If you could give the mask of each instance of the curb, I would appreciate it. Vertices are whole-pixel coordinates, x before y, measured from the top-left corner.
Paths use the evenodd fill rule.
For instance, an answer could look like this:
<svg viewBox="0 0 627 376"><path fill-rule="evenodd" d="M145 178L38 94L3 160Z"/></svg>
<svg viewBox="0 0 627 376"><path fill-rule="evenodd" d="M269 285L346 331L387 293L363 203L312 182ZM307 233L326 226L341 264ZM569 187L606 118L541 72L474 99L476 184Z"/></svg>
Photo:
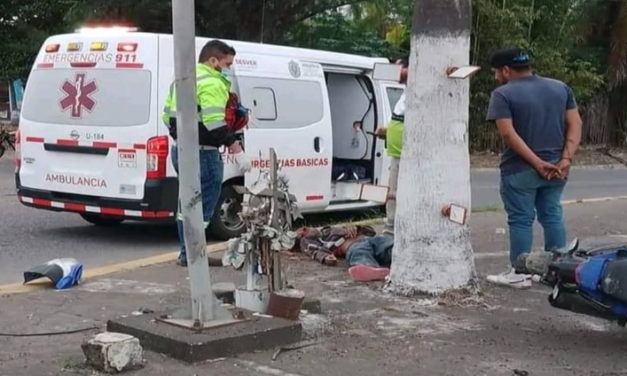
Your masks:
<svg viewBox="0 0 627 376"><path fill-rule="evenodd" d="M175 261L178 257L178 252L173 252L127 262L88 269L84 271L82 281L86 281L90 279L107 275L136 269ZM42 279L28 284L16 283L0 285L0 296L24 293L47 289L51 289L52 285L50 281L46 279ZM207 248L207 253L214 253L223 251L227 249L227 243L223 242L210 245Z"/></svg>

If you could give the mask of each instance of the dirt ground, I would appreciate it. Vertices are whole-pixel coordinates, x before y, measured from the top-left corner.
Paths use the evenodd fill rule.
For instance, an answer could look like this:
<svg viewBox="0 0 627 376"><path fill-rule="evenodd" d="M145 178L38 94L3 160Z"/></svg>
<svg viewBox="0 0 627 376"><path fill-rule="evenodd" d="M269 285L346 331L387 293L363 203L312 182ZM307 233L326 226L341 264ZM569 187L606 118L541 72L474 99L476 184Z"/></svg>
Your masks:
<svg viewBox="0 0 627 376"><path fill-rule="evenodd" d="M272 357L275 349L192 365L182 363L158 354L147 352L145 369L127 373L133 376L181 376L204 375L220 376L257 375L292 376L336 376L347 375L382 376L485 375L608 376L627 375L627 330L616 324L551 308L547 301L549 289L538 284L525 291L511 290L482 283L483 300L463 305L449 299L444 305L422 300L403 298L384 292L380 283L362 284L350 281L344 267L324 267L297 255L284 257L289 266L288 273L295 286L321 301L324 314L307 314L300 317L308 339L314 341L312 346L283 353L273 362ZM176 307L188 301L189 294L186 270L171 264L163 264L91 280L77 288L63 292L43 291L0 298L0 332L27 333L67 330L93 326L103 329L108 319L129 314L141 307L159 310ZM95 333L95 332L51 337L0 337L0 376L95 375L92 371L84 368L80 343ZM566 206L566 215L570 233L581 237L627 234L627 200ZM502 213L479 213L471 217L472 238L477 269L482 282L487 273L500 272L507 263L507 235L502 233L506 223ZM213 281L243 283L244 276L227 268L212 268ZM541 245L541 231L536 231L536 246Z"/></svg>

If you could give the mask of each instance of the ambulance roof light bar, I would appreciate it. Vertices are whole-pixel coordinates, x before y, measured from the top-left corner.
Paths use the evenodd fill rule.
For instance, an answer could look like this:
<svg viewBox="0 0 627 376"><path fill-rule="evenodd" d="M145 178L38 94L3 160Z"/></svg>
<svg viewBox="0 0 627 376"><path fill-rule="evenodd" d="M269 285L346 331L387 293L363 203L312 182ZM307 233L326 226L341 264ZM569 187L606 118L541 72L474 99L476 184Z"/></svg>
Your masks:
<svg viewBox="0 0 627 376"><path fill-rule="evenodd" d="M86 34L95 34L99 35L108 34L117 34L121 33L134 32L138 31L138 28L134 27L114 26L109 27L83 27L74 31L77 33Z"/></svg>

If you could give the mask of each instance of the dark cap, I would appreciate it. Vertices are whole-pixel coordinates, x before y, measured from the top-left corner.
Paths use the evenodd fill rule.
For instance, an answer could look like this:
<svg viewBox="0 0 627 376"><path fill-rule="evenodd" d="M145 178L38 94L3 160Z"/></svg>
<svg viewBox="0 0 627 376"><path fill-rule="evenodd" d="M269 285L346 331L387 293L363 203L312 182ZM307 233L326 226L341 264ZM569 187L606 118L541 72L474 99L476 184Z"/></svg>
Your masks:
<svg viewBox="0 0 627 376"><path fill-rule="evenodd" d="M521 49L517 48L510 48L497 51L492 55L490 64L492 68L502 68L506 66L513 68L526 68L530 66L532 62L531 58L527 52Z"/></svg>

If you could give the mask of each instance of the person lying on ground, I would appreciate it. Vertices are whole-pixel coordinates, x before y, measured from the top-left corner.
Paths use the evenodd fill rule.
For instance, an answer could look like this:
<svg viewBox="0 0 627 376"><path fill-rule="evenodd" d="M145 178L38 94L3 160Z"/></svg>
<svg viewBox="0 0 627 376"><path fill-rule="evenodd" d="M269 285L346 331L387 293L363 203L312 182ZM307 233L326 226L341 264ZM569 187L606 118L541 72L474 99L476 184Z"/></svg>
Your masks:
<svg viewBox="0 0 627 376"><path fill-rule="evenodd" d="M368 226L356 226L334 227L329 226L320 229L304 227L298 230L298 241L300 250L315 260L325 265L335 266L339 258L345 257L349 266L348 272L352 279L362 282L384 280L390 272L391 256L393 245L393 236L387 235L377 235L375 230Z"/></svg>

